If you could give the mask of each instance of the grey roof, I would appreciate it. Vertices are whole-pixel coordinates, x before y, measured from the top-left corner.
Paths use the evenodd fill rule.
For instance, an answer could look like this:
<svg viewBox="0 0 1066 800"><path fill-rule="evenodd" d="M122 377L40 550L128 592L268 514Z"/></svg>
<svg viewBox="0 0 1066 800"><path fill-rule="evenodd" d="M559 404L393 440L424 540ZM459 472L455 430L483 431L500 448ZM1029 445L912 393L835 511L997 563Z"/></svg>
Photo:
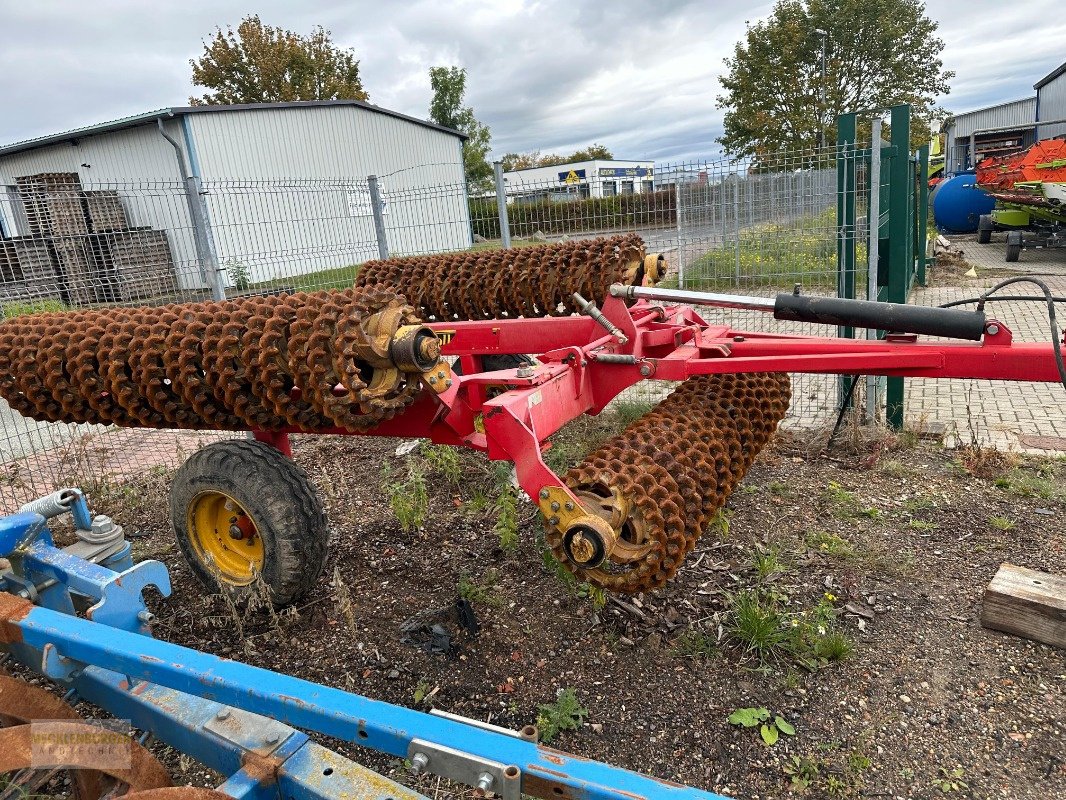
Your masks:
<svg viewBox="0 0 1066 800"><path fill-rule="evenodd" d="M329 106L353 106L396 118L453 135L463 140L468 138L466 134L456 130L357 100L340 100L304 101L226 105L209 105L165 108L80 128L0 146L0 156L26 151L53 144L71 141L87 136L135 127L161 119L165 120L189 114L298 108Z"/></svg>
<svg viewBox="0 0 1066 800"><path fill-rule="evenodd" d="M1034 89L1038 90L1065 73L1066 73L1066 62L1065 62L1034 85Z"/></svg>

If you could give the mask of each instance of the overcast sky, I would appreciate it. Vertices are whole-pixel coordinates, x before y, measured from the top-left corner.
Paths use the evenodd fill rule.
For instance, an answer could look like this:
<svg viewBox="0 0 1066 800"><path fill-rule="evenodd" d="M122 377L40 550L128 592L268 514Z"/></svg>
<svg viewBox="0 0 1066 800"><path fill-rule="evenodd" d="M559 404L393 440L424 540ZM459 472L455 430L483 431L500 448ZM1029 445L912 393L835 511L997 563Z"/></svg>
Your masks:
<svg viewBox="0 0 1066 800"><path fill-rule="evenodd" d="M469 71L467 101L492 131L494 154L535 149L564 152L599 141L624 158L654 158L662 162L717 154L722 112L714 108L723 59L744 32L744 22L768 15L772 3L699 0L413 0L406 2L300 0L144 2L140 0L0 0L0 143L12 142L163 107L185 105L192 88L188 61L202 53L201 41L217 26L236 25L245 13L258 12L265 23L307 33L318 23L332 30L336 43L356 49L364 83L374 104L423 118L429 114L429 66L458 63ZM1059 0L1030 0L1022 5L994 0L928 0L928 15L940 21L946 67L956 72L951 94L940 103L955 112L1031 95L1033 83L1059 65L1066 56L1066 20Z"/></svg>

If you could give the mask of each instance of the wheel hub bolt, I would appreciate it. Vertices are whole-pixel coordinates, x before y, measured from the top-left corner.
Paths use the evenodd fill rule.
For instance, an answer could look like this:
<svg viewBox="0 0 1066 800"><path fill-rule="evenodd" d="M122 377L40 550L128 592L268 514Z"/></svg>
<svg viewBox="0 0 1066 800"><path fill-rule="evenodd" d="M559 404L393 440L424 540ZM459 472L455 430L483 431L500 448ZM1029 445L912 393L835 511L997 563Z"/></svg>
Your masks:
<svg viewBox="0 0 1066 800"><path fill-rule="evenodd" d="M229 534L232 539L239 540L243 538L243 532L238 525L232 524L229 529Z"/></svg>

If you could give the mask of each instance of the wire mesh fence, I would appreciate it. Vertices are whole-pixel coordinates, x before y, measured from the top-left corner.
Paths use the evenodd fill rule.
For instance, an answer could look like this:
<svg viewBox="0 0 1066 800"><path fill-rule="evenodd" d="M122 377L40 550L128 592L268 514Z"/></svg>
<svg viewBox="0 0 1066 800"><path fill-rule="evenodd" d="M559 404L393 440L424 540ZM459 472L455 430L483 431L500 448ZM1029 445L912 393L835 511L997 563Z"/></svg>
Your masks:
<svg viewBox="0 0 1066 800"><path fill-rule="evenodd" d="M667 284L769 295L800 282L808 292L837 292L836 149L827 149L744 161L714 161L664 166L632 176L592 172L586 180L533 182L506 175L504 203L492 195L470 195L465 184L420 183L414 174L359 180L184 181L92 185L73 172L21 176L0 189L0 306L5 317L40 311L78 310L123 305L155 306L214 298L350 287L361 264L374 258L502 247L505 225L513 247L626 232L640 233L649 251L663 252L671 266ZM136 430L29 420L4 405L0 409L0 502L5 511L62 483L121 480L149 469L174 467L197 446L227 434L191 431ZM820 423L835 406L836 378L806 377L797 380L792 415L794 421ZM630 390L629 398L656 400L668 389L647 383ZM730 316L732 325L761 331L769 326L760 315ZM797 324L793 332L815 332Z"/></svg>

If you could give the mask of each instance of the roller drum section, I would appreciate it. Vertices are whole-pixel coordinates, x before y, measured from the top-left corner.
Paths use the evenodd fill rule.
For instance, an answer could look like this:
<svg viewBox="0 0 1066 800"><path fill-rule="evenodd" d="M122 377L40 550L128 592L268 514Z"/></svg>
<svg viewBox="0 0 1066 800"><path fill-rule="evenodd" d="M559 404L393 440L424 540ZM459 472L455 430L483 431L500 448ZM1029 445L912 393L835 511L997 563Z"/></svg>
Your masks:
<svg viewBox="0 0 1066 800"><path fill-rule="evenodd" d="M439 362L440 342L418 319L401 294L379 286L340 291L290 294L148 308L112 308L68 314L42 314L0 321L0 395L21 414L42 421L87 422L132 427L237 430L325 429L366 430L394 416L414 402L420 391L419 375Z"/></svg>
<svg viewBox="0 0 1066 800"><path fill-rule="evenodd" d="M565 475L566 484L577 494L589 515L575 519L564 529L549 525L545 537L555 556L580 579L613 592L634 593L660 588L673 577L710 522L719 511L786 414L790 399L790 381L786 374L727 374L690 377L661 403L594 452Z"/></svg>
<svg viewBox="0 0 1066 800"><path fill-rule="evenodd" d="M383 286L402 291L423 319L445 321L569 315L577 310L571 297L575 292L600 304L608 296L611 283L654 284L661 280L665 265L661 255L646 255L644 243L637 234L500 250L472 251L371 261L360 267L356 286Z"/></svg>

